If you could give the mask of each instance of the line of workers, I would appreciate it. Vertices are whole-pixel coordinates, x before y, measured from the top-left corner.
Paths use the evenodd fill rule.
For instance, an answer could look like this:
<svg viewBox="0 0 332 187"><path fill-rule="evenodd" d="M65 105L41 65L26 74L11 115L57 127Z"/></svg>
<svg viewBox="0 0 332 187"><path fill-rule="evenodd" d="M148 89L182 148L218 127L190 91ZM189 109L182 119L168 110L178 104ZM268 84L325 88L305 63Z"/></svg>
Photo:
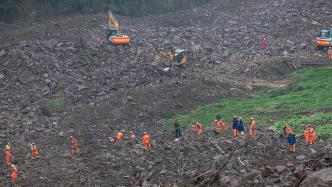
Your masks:
<svg viewBox="0 0 332 187"><path fill-rule="evenodd" d="M245 130L245 125L241 117L232 116L234 117L231 123L233 137L243 139ZM11 147L8 143L5 148L5 157L7 165L11 168L11 173L10 177L14 182L17 178L17 168L12 162L11 151ZM287 124L283 127L283 132L287 139L291 152L295 152L296 146L296 139L295 135L292 131L291 127ZM215 127L213 131L218 134L229 129L231 125L228 125L221 120L221 116L217 115L215 122ZM312 127L306 125L304 133L305 141L310 144L314 144L316 140L316 136L314 131ZM109 137L108 139L111 144L125 140L124 130L120 130L114 137ZM145 150L149 150L151 147L151 139L150 135L145 131L142 138L143 145ZM248 132L251 137L256 137L256 122L252 116L249 123L249 130ZM74 136L70 137L72 152L75 153L79 152L79 146L78 141ZM39 152L37 147L35 143L31 143L31 159L38 159ZM203 125L197 121L193 127L193 131L199 135L203 135ZM174 124L175 128L175 132L176 138L180 138L182 135L181 133L180 120L176 120ZM130 130L128 138L129 141L136 141L136 135Z"/></svg>

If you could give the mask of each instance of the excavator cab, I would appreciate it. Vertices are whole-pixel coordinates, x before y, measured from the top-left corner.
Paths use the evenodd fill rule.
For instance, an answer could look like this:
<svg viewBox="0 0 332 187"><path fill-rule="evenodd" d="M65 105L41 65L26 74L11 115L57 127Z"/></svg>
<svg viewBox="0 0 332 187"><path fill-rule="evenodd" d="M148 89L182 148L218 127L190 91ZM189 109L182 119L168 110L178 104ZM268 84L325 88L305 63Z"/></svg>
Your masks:
<svg viewBox="0 0 332 187"><path fill-rule="evenodd" d="M317 47L318 50L323 50L327 48L332 47L332 28L329 30L321 30L318 36L315 41L315 43Z"/></svg>
<svg viewBox="0 0 332 187"><path fill-rule="evenodd" d="M128 35L120 34L120 27L118 22L110 10L109 9L108 16L108 21L109 27L106 31L106 35L107 39L111 44L116 45L127 45L130 43L130 39Z"/></svg>
<svg viewBox="0 0 332 187"><path fill-rule="evenodd" d="M175 49L174 52L174 58L177 65L180 65L187 64L187 53L188 51L181 49Z"/></svg>

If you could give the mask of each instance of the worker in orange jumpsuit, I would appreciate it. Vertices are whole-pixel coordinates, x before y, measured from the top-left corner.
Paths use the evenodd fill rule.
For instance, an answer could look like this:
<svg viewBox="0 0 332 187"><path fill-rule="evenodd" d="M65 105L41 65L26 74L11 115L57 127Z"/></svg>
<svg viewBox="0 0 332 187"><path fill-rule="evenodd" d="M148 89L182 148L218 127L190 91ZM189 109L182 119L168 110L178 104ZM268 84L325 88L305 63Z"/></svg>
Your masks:
<svg viewBox="0 0 332 187"><path fill-rule="evenodd" d="M215 120L215 127L214 131L217 133L220 133L224 125L223 120L222 122L219 118L219 120Z"/></svg>
<svg viewBox="0 0 332 187"><path fill-rule="evenodd" d="M129 140L135 140L136 138L135 133L134 135L133 131L130 131L129 136Z"/></svg>
<svg viewBox="0 0 332 187"><path fill-rule="evenodd" d="M78 142L76 138L72 136L71 135L71 140L72 152L78 152Z"/></svg>
<svg viewBox="0 0 332 187"><path fill-rule="evenodd" d="M266 37L263 37L261 41L261 48L265 50L268 48L268 41Z"/></svg>
<svg viewBox="0 0 332 187"><path fill-rule="evenodd" d="M124 140L124 135L122 131L119 131L116 136L116 141L120 141Z"/></svg>
<svg viewBox="0 0 332 187"><path fill-rule="evenodd" d="M309 137L309 128L310 130L309 126L306 126L306 128L304 132L305 142L309 143L310 142Z"/></svg>
<svg viewBox="0 0 332 187"><path fill-rule="evenodd" d="M9 144L7 144L5 149L6 161L8 165L11 163L11 148Z"/></svg>
<svg viewBox="0 0 332 187"><path fill-rule="evenodd" d="M32 143L31 146L31 155L33 159L37 158L39 153L36 145L34 144L36 143Z"/></svg>
<svg viewBox="0 0 332 187"><path fill-rule="evenodd" d="M203 127L201 123L197 122L196 122L195 126L197 134L200 135L203 133Z"/></svg>
<svg viewBox="0 0 332 187"><path fill-rule="evenodd" d="M150 135L146 132L144 132L143 139L144 149L147 150L151 147L151 142Z"/></svg>
<svg viewBox="0 0 332 187"><path fill-rule="evenodd" d="M256 131L255 127L256 123L253 117L250 118L249 129L249 134L251 137L255 137L256 135Z"/></svg>
<svg viewBox="0 0 332 187"><path fill-rule="evenodd" d="M296 150L296 138L295 133L294 135L291 131L287 138L287 142L289 143L290 150L291 152L295 152Z"/></svg>
<svg viewBox="0 0 332 187"><path fill-rule="evenodd" d="M327 55L328 53L328 57L331 61L332 59L332 47L329 47L328 51Z"/></svg>
<svg viewBox="0 0 332 187"><path fill-rule="evenodd" d="M12 168L11 178L14 182L17 178L17 169L15 165L11 164L10 163L11 170Z"/></svg>
<svg viewBox="0 0 332 187"><path fill-rule="evenodd" d="M314 131L312 127L309 129L309 142L310 144L314 144L316 140L316 136Z"/></svg>

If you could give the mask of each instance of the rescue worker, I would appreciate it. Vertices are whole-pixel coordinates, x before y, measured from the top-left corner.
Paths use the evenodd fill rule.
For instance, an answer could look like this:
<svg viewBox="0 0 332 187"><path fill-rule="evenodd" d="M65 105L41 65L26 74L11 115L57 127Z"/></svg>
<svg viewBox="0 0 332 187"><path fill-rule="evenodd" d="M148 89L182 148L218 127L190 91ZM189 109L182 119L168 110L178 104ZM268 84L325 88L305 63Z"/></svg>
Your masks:
<svg viewBox="0 0 332 187"><path fill-rule="evenodd" d="M34 144L36 143L32 143L31 146L31 155L33 159L37 158L39 153L36 145Z"/></svg>
<svg viewBox="0 0 332 187"><path fill-rule="evenodd" d="M266 37L262 37L261 44L261 48L265 50L268 48L268 41Z"/></svg>
<svg viewBox="0 0 332 187"><path fill-rule="evenodd" d="M151 142L150 135L146 132L144 132L143 139L144 149L147 150L151 147Z"/></svg>
<svg viewBox="0 0 332 187"><path fill-rule="evenodd" d="M284 127L284 134L287 138L288 136L292 131L292 130L287 123L286 123Z"/></svg>
<svg viewBox="0 0 332 187"><path fill-rule="evenodd" d="M312 127L309 129L309 138L308 136L309 142L310 144L314 144L316 140L316 136L314 131Z"/></svg>
<svg viewBox="0 0 332 187"><path fill-rule="evenodd" d="M238 130L237 128L238 134L238 135L240 138L241 139L245 138L244 137L244 132L245 128L244 130L244 124L241 117L239 117L238 126Z"/></svg>
<svg viewBox="0 0 332 187"><path fill-rule="evenodd" d="M5 148L5 151L6 161L8 165L11 163L11 148L9 143L8 143Z"/></svg>
<svg viewBox="0 0 332 187"><path fill-rule="evenodd" d="M255 137L256 135L256 131L255 127L256 123L253 117L251 117L250 120L249 127L250 125L249 130L249 134L251 137Z"/></svg>
<svg viewBox="0 0 332 187"><path fill-rule="evenodd" d="M123 130L119 131L116 135L116 141L122 141L124 138Z"/></svg>
<svg viewBox="0 0 332 187"><path fill-rule="evenodd" d="M17 178L17 168L14 164L10 164L11 170L12 168L11 178L14 182Z"/></svg>
<svg viewBox="0 0 332 187"><path fill-rule="evenodd" d="M310 127L308 126L306 126L305 129L304 133L305 141L305 142L309 143L310 142L309 137L309 131Z"/></svg>
<svg viewBox="0 0 332 187"><path fill-rule="evenodd" d="M129 136L129 140L135 140L136 138L135 133L134 135L133 131L130 131Z"/></svg>
<svg viewBox="0 0 332 187"><path fill-rule="evenodd" d="M180 120L176 120L174 124L175 130L176 139L177 138L179 138L183 135L181 135Z"/></svg>
<svg viewBox="0 0 332 187"><path fill-rule="evenodd" d="M72 152L78 152L78 142L76 138L72 136L69 138L71 138L71 142Z"/></svg>
<svg viewBox="0 0 332 187"><path fill-rule="evenodd" d="M221 131L224 124L223 123L220 119L216 119L218 120L215 120L215 127L214 131L219 134Z"/></svg>
<svg viewBox="0 0 332 187"><path fill-rule="evenodd" d="M295 133L294 135L291 131L287 138L287 141L289 145L290 149L291 152L295 152L296 148L296 140Z"/></svg>
<svg viewBox="0 0 332 187"><path fill-rule="evenodd" d="M237 116L233 116L232 127L233 131L233 135L234 139L236 137L238 137L238 124L239 122L237 118L235 117Z"/></svg>
<svg viewBox="0 0 332 187"><path fill-rule="evenodd" d="M331 61L332 59L332 47L329 47L328 51L327 55L328 53L328 57Z"/></svg>
<svg viewBox="0 0 332 187"><path fill-rule="evenodd" d="M201 123L197 122L196 122L195 126L197 134L200 135L203 133L203 127Z"/></svg>
<svg viewBox="0 0 332 187"><path fill-rule="evenodd" d="M113 144L114 143L116 142L115 138L111 136L107 139L109 139L109 143Z"/></svg>

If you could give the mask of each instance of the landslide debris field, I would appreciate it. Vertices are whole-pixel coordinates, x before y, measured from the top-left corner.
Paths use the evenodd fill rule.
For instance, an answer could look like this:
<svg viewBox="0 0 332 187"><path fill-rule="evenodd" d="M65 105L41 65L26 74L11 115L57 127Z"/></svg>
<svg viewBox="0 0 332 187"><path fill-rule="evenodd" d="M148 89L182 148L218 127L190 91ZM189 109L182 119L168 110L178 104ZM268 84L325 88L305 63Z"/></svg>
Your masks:
<svg viewBox="0 0 332 187"><path fill-rule="evenodd" d="M312 41L319 30L330 28L332 24L332 4L325 0L216 0L211 3L195 9L180 11L163 15L138 18L118 17L123 32L132 38L131 46L96 45L96 39L105 37L106 14L89 15L61 18L51 18L41 23L1 24L0 31L0 147L4 148L7 142L11 143L13 156L18 169L18 180L12 183L8 178L10 171L4 161L0 166L0 186L153 186L160 185L201 186L305 186L322 182L318 177L332 178L319 173L332 173L332 147L322 140L312 146L305 145L299 138L298 152L290 155L285 140L264 127L259 121L258 137L254 139L233 140L228 132L216 136L207 126L203 137L197 137L188 130L183 131L184 137L179 141L174 141L174 131L159 121L168 115L186 112L200 105L213 102L226 97L245 97L259 86L280 87L284 85L275 80L287 72L304 66L319 65L327 62L326 53L316 51ZM162 72L162 66L152 66L154 57L168 42L177 47L187 49L192 53L189 64L184 67L176 67L169 73ZM145 152L141 141L109 144L107 138L121 129L134 130L139 139L145 130L152 135L152 150ZM72 155L70 147L70 135L76 136L80 146L80 154ZM29 144L33 140L40 149L40 159L31 160ZM259 44L262 36L268 36L269 46L267 51L261 50Z"/></svg>

